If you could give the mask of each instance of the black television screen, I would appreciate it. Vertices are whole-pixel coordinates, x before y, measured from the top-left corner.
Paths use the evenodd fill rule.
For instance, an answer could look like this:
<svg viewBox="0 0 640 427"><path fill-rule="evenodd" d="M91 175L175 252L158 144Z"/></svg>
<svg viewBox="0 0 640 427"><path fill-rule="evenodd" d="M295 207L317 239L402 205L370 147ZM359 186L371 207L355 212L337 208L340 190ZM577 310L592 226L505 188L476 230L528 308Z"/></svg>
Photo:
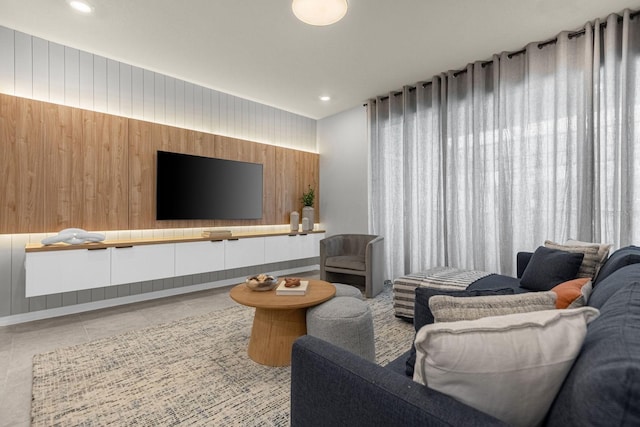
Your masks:
<svg viewBox="0 0 640 427"><path fill-rule="evenodd" d="M157 151L156 220L228 219L258 219L262 218L263 186L263 164L236 161L161 151Z"/></svg>

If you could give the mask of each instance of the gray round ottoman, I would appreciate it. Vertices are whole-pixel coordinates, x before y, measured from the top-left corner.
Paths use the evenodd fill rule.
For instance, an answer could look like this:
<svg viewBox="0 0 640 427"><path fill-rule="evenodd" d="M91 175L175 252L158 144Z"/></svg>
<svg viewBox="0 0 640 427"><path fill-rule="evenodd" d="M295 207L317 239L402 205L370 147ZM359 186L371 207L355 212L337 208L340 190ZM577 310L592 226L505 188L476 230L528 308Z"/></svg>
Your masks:
<svg viewBox="0 0 640 427"><path fill-rule="evenodd" d="M307 310L307 334L317 337L357 354L371 361L375 361L375 350L373 322L371 311L367 303L359 299L352 297L339 296Z"/></svg>
<svg viewBox="0 0 640 427"><path fill-rule="evenodd" d="M359 299L364 300L362 293L359 289L353 286L339 283L332 283L336 289L335 297L354 297Z"/></svg>

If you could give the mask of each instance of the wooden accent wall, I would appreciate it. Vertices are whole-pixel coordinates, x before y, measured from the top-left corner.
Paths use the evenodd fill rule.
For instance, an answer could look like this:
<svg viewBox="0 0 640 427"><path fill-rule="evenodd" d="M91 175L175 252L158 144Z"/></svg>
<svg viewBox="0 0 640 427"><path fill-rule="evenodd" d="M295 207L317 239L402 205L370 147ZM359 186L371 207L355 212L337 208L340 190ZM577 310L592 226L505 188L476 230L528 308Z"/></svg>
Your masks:
<svg viewBox="0 0 640 427"><path fill-rule="evenodd" d="M0 234L18 233L51 232L70 227L98 230L198 227L217 226L285 224L289 222L289 212L302 209L300 198L309 184L319 193L319 158L316 154L95 112L0 94L0 189ZM217 221L155 221L156 154L157 150L169 151L263 164L263 217L259 220ZM319 199L316 195L316 222L319 217Z"/></svg>

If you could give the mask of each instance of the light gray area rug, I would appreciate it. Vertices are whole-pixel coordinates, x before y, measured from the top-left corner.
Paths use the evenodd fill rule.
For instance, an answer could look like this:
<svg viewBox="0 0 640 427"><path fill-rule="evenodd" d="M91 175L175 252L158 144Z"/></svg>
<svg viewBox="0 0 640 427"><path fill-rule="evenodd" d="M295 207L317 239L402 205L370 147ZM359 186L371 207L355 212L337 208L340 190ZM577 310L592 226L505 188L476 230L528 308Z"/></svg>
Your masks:
<svg viewBox="0 0 640 427"><path fill-rule="evenodd" d="M71 425L94 426L112 425L171 426L177 425L202 426L222 425L261 426L283 426L289 424L290 367L276 368L259 365L248 358L247 349L254 309L238 306L178 321L33 356L32 426ZM413 335L413 326L394 317L390 285L378 297L368 301L373 311L377 363L384 365L408 349Z"/></svg>

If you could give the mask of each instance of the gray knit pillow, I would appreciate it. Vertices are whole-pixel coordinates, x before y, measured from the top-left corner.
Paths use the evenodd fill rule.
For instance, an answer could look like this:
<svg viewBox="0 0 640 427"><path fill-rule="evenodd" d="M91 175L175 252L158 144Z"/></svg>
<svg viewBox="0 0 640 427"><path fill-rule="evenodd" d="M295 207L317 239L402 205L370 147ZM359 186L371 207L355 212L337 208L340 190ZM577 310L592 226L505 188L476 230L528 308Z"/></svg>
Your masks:
<svg viewBox="0 0 640 427"><path fill-rule="evenodd" d="M429 299L429 305L436 323L441 322L450 322L464 320L474 320L485 317L555 309L557 295L553 292L547 291L545 292L534 292L510 295L484 296L459 298L441 295L433 296Z"/></svg>
<svg viewBox="0 0 640 427"><path fill-rule="evenodd" d="M593 279L596 275L605 259L601 254L600 248L599 244L588 245L580 244L561 244L547 240L544 244L545 247L552 249L562 250L567 252L584 254L584 256L577 275L578 278L589 278Z"/></svg>

